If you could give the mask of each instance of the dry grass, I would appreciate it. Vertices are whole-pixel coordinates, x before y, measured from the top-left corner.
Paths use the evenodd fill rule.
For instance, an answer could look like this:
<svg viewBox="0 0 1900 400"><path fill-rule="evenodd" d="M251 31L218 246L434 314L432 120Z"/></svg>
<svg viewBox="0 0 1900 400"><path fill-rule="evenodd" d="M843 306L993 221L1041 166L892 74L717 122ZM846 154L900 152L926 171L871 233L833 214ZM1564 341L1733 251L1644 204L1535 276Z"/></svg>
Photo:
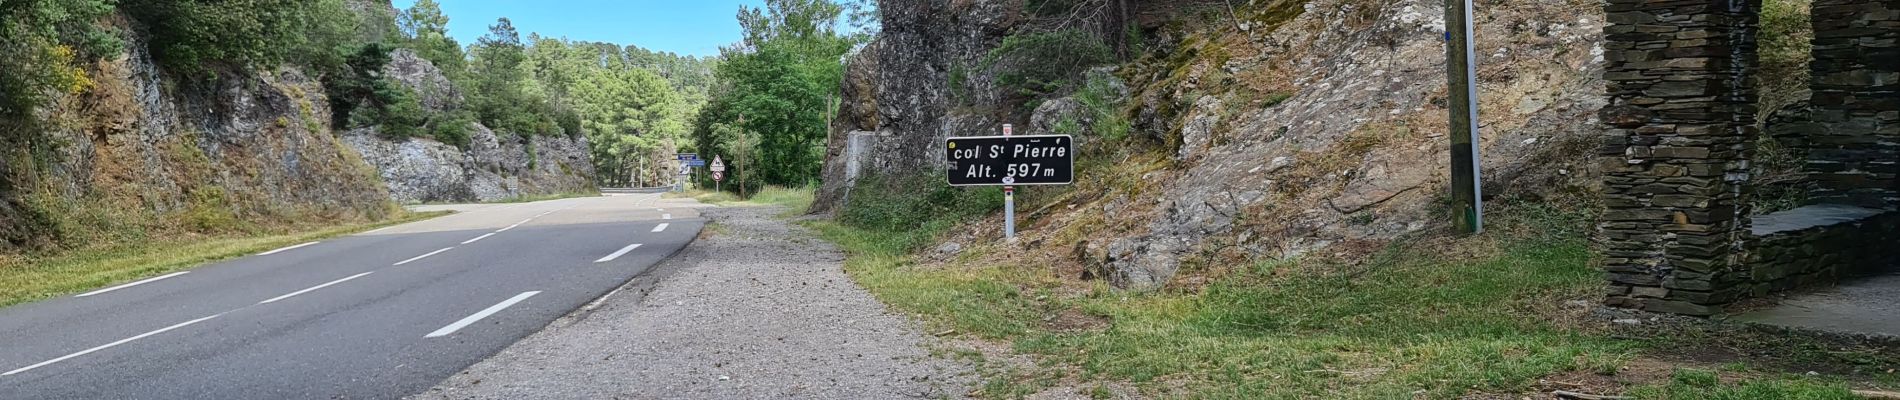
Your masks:
<svg viewBox="0 0 1900 400"><path fill-rule="evenodd" d="M145 240L127 240L117 244L35 255L15 255L0 259L0 307L98 288L118 283L196 267L208 263L234 258L280 247L440 216L448 212L408 214L390 221L304 227L280 232L258 234L170 235L152 237Z"/></svg>

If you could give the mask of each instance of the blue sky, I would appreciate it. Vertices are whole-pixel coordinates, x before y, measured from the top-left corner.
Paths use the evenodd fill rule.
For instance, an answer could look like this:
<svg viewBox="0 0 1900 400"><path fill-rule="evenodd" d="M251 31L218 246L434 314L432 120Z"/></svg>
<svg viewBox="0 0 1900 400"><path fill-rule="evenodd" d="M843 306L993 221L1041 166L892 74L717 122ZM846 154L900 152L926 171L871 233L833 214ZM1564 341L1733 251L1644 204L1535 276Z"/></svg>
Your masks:
<svg viewBox="0 0 1900 400"><path fill-rule="evenodd" d="M475 42L497 18L508 17L524 37L531 32L551 37L564 37L575 40L610 42L623 45L632 44L658 51L668 51L688 55L710 56L718 54L718 47L738 41L740 29L734 17L741 4L759 8L764 0L436 0L450 19L449 33L465 46ZM398 9L408 9L416 0L393 0Z"/></svg>

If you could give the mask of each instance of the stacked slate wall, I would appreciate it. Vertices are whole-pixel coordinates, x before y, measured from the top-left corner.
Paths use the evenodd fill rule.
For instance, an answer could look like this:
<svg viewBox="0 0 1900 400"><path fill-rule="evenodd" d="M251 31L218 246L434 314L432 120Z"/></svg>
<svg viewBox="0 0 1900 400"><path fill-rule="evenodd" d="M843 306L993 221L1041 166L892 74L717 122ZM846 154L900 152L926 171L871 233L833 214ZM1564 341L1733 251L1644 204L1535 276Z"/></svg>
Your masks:
<svg viewBox="0 0 1900 400"><path fill-rule="evenodd" d="M1896 195L1896 177L1900 170L1900 116L1900 42L1900 0L1817 0L1813 2L1812 21L1815 32L1813 55L1809 125L1798 128L1805 136L1803 149L1808 158L1804 169L1811 183L1810 202L1824 204L1848 204L1874 208L1893 208L1900 205L1900 195Z"/></svg>
<svg viewBox="0 0 1900 400"><path fill-rule="evenodd" d="M1738 297L1749 279L1741 248L1747 232L1745 193L1756 103L1750 73L1756 62L1755 40L1760 0L1610 0L1605 4L1608 20L1605 48L1606 70L1611 105L1603 109L1603 120L1610 125L1604 149L1605 209L1596 238L1604 253L1606 276L1611 283L1606 305L1699 316L1721 312L1722 306Z"/></svg>
<svg viewBox="0 0 1900 400"><path fill-rule="evenodd" d="M1886 212L1860 219L1778 232L1765 232L1747 243L1751 268L1750 284L1744 296L1757 297L1798 288L1830 284L1843 277L1859 276L1892 271L1894 245L1900 242L1900 213Z"/></svg>
<svg viewBox="0 0 1900 400"><path fill-rule="evenodd" d="M1900 118L1900 0L1816 0L1813 5L1814 45L1812 99L1782 111L1768 122L1769 134L1804 159L1802 186L1809 192L1809 206L1760 217L1765 229L1751 229L1748 206L1755 98L1750 74L1754 63L1759 0L1609 0L1605 48L1611 105L1603 110L1603 120L1610 125L1604 157L1606 211L1600 221L1597 239L1604 253L1609 305L1678 314L1713 315L1735 301L1804 286L1833 283L1839 277L1892 271L1900 228Z"/></svg>

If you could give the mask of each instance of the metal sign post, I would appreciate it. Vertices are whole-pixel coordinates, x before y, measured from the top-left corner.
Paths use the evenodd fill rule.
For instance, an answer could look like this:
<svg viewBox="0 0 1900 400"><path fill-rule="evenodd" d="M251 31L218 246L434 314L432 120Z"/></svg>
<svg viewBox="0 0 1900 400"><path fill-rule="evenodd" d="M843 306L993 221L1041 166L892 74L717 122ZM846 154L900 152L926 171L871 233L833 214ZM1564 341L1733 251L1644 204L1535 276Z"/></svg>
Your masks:
<svg viewBox="0 0 1900 400"><path fill-rule="evenodd" d="M721 157L715 154L715 158L709 166L709 170L713 173L713 178L715 181L715 191L721 191L721 185L726 167Z"/></svg>
<svg viewBox="0 0 1900 400"><path fill-rule="evenodd" d="M1015 224L1015 220L1014 193L1015 189L1013 185L1006 185L1014 183L1013 177L1005 177L1004 180L1005 185L1003 189L1005 197L1005 233L1007 239L1014 239L1016 235ZM1003 124L1003 137L1009 137L1013 135L1013 124Z"/></svg>
<svg viewBox="0 0 1900 400"><path fill-rule="evenodd" d="M692 170L696 163L703 163L695 153L680 153L675 156L679 162L679 178L676 179L676 192L684 192Z"/></svg>
<svg viewBox="0 0 1900 400"><path fill-rule="evenodd" d="M1447 0L1447 53L1451 139L1452 197L1455 208L1454 223L1461 232L1475 234L1483 232L1483 212L1478 129L1479 124L1476 86L1476 58L1474 45L1473 0Z"/></svg>
<svg viewBox="0 0 1900 400"><path fill-rule="evenodd" d="M1004 125L1004 136L956 137L948 138L945 142L947 183L953 186L1004 186L1005 236L1012 239L1016 237L1014 193L1016 185L1065 185L1073 182L1075 147L1073 137L1068 135L1039 135L1013 136L1013 125Z"/></svg>

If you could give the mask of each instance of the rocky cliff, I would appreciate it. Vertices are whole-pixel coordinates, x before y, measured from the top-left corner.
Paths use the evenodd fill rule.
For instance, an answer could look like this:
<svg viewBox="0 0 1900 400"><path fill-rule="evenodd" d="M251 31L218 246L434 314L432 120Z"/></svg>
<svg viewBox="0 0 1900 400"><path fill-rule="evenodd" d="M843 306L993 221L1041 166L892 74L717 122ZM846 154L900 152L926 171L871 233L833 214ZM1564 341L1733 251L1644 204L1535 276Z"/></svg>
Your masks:
<svg viewBox="0 0 1900 400"><path fill-rule="evenodd" d="M526 136L496 132L478 123L471 123L469 143L465 149L426 138L390 138L380 134L376 127L356 129L344 134L344 140L378 171L392 198L401 203L490 201L528 196L594 191L594 170L585 136ZM423 107L432 111L445 111L462 107L462 95L437 67L405 48L391 52L390 62L383 67L383 74L415 92Z"/></svg>
<svg viewBox="0 0 1900 400"><path fill-rule="evenodd" d="M90 84L85 90L66 93L42 112L50 128L34 140L39 153L21 158L27 151L12 148L7 185L17 189L0 219L9 246L33 246L114 234L156 235L177 229L204 232L296 221L377 219L391 212L386 193L369 167L331 132L323 89L316 80L293 68L270 71L220 70L211 79L184 79L157 66L141 38L129 37L122 54L107 57L84 68ZM127 23L120 16L115 23L124 28Z"/></svg>
<svg viewBox="0 0 1900 400"><path fill-rule="evenodd" d="M1077 185L1025 192L1023 249L1129 288L1157 288L1176 280L1180 270L1250 261L1363 251L1416 232L1442 227L1449 169L1442 7L1427 1L1288 0L1223 3L1133 1L1129 32L1139 32L1143 42L1120 64L1096 71L1101 88L1090 103L1058 93L1042 100L1033 113L1015 112L983 58L1010 37L1062 25L1035 18L1017 1L880 0L886 30L852 61L843 91L845 102L833 135L817 212L838 211L865 174L940 175L944 137L995 134L1000 123L1016 123L1019 133L1076 133L1084 144ZM1601 107L1601 9L1589 1L1540 1L1481 6L1479 35L1483 169L1487 192L1505 198L1592 191L1594 171L1587 154L1596 143L1594 111ZM1096 130L1095 116L1124 120L1130 134L1121 139ZM988 241L996 235L986 222L960 232L952 241Z"/></svg>

